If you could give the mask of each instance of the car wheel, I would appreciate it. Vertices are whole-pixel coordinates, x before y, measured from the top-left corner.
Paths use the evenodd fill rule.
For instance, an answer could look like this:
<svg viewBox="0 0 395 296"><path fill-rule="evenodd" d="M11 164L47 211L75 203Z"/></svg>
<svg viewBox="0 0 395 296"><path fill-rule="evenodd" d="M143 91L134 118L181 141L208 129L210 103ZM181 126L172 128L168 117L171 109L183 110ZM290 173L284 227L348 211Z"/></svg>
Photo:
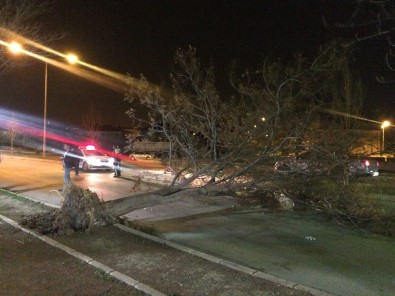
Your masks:
<svg viewBox="0 0 395 296"><path fill-rule="evenodd" d="M83 162L82 166L82 170L85 172L87 172L89 170L89 166L88 166L87 162Z"/></svg>

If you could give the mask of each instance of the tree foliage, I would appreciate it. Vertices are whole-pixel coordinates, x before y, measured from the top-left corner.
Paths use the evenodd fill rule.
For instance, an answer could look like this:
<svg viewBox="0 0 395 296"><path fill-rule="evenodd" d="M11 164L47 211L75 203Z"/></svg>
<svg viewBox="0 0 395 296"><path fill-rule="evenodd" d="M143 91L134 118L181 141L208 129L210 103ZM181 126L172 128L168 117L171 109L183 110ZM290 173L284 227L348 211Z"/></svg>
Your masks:
<svg viewBox="0 0 395 296"><path fill-rule="evenodd" d="M395 71L395 54L394 50L395 44L395 3L391 0L358 0L353 2L354 6L350 15L345 21L335 24L335 27L342 29L342 34L346 39L345 45L351 48L358 49L360 45L370 42L369 46L375 45L376 49L380 49L378 52L382 53L387 67L392 73L388 75L383 73L377 76L377 79L382 82L390 82L394 81L393 75L393 71Z"/></svg>
<svg viewBox="0 0 395 296"><path fill-rule="evenodd" d="M13 153L15 140L18 134L18 125L14 115L14 113L13 112L12 118L8 121L7 126L7 131L8 137L10 141L10 148L12 153Z"/></svg>
<svg viewBox="0 0 395 296"><path fill-rule="evenodd" d="M90 142L94 143L97 140L99 132L99 124L101 117L98 111L96 110L91 102L90 106L83 115L82 120L82 124L83 128L87 131L87 135Z"/></svg>
<svg viewBox="0 0 395 296"><path fill-rule="evenodd" d="M361 100L362 90L359 80L354 78L346 53L335 42L320 49L316 57L312 58L296 55L288 62L265 58L260 66L255 69L240 72L235 65L230 73L230 84L233 90L230 95L221 94L216 84L214 65L205 65L198 59L196 48L180 49L175 53L175 63L178 70L170 75L172 89L154 86L144 77L139 80L130 77L130 88L124 98L132 104L141 103L148 110L146 118L132 108L126 113L133 119L149 124L154 132L162 133L170 143L169 165L179 172L187 172L191 173L186 180L177 186L177 190L201 176L206 176L209 184L233 186L243 180L243 187L248 182L255 185L264 180L271 179L274 163L278 157L283 157L300 150L308 149L333 154L338 150L339 140L332 136L333 143L328 143L329 137L322 136L324 130L352 128L355 122L350 118L340 120L328 115L328 110L356 114L361 110ZM342 147L342 154L350 151L351 140L346 147Z"/></svg>

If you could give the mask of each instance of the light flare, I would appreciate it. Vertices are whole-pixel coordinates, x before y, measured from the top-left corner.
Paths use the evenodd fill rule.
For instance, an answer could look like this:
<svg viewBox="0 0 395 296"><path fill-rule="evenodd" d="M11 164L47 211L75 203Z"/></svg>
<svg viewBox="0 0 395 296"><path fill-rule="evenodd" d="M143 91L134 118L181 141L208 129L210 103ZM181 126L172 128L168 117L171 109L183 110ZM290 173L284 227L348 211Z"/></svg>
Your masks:
<svg viewBox="0 0 395 296"><path fill-rule="evenodd" d="M31 140L24 142L24 147L36 149L42 144L42 137L43 133L42 124L42 119L31 115L27 115L22 113L2 108L0 108L0 130L2 130L6 133L10 131L11 128L19 134L22 134L31 137ZM61 154L64 152L61 143L66 143L78 147L82 143L69 137L70 131L66 129L70 126L69 125L65 126L62 124L51 121L51 125L48 126L47 139L53 141L53 143L47 142L47 146L50 151Z"/></svg>
<svg viewBox="0 0 395 296"><path fill-rule="evenodd" d="M76 67L68 63L63 63L39 54L27 50L22 48L20 52L66 71L97 84L119 93L125 94L130 87L139 87L140 81L128 75L122 74L81 61L76 56L72 59L75 64L88 68L90 70L81 69L81 67ZM0 36L8 40L15 40L20 44L26 45L42 51L48 54L60 57L64 60L70 60L71 56L70 54L64 54L20 35L5 28L0 28ZM163 96L167 97L171 97L171 91L162 87L161 91ZM10 48L12 44L0 39L0 44ZM149 82L149 87L153 89L159 87L156 85Z"/></svg>
<svg viewBox="0 0 395 296"><path fill-rule="evenodd" d="M383 123L380 121L372 120L367 118L351 114L334 110L326 109L325 109L322 111L330 114L337 115L350 118L356 119L369 122L376 123L381 125ZM388 126L394 126L388 123L387 127Z"/></svg>

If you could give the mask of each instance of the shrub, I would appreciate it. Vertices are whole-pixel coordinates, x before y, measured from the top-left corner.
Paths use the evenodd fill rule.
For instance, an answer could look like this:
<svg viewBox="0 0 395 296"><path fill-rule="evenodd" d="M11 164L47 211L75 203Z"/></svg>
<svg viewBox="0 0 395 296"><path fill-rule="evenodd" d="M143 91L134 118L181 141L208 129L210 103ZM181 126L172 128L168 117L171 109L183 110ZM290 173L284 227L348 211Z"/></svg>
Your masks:
<svg viewBox="0 0 395 296"><path fill-rule="evenodd" d="M370 197L367 187L355 182L348 185L344 185L337 182L325 180L315 180L314 184L307 182L291 189L290 190L296 202L313 209L318 212L322 213L339 223L343 225L351 226L360 229L366 229L381 234L391 236L395 235L395 213L388 211L380 204L375 200Z"/></svg>

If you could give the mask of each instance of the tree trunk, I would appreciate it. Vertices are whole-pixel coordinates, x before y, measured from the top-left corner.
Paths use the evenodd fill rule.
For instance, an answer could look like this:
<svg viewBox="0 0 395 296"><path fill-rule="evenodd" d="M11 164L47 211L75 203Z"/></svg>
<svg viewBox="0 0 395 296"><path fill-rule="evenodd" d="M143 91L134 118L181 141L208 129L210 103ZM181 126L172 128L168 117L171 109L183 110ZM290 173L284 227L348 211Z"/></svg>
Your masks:
<svg viewBox="0 0 395 296"><path fill-rule="evenodd" d="M218 195L219 193L226 194L229 190L222 186L216 186L186 189L175 192L170 189L139 194L127 197L110 202L107 205L107 211L111 216L116 217L122 216L135 210L153 206L167 204L178 201L198 201L204 204L209 204L211 205L216 204L236 206L236 201L232 196L226 195Z"/></svg>

